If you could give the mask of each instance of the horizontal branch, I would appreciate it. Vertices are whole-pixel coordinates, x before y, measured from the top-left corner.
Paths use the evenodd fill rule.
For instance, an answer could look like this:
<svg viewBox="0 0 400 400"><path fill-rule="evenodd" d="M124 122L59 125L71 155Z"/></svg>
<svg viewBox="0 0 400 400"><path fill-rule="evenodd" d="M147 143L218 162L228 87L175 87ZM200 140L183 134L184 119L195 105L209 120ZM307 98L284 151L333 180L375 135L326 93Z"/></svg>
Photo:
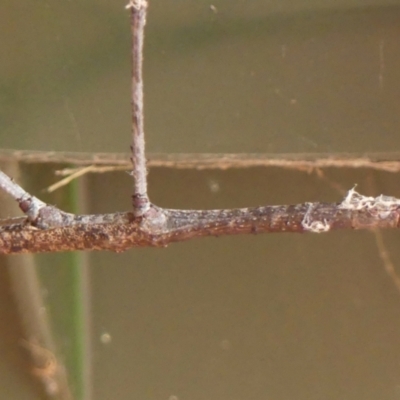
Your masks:
<svg viewBox="0 0 400 400"><path fill-rule="evenodd" d="M309 232L320 233L338 229L355 229L398 228L400 217L400 199L381 195L375 198L360 195L352 189L341 203L305 203L296 205L266 206L250 208L219 210L184 210L162 209L153 204L144 216L137 218L131 212L99 215L78 215L68 214L58 210L58 227L53 220L51 227L39 219L36 223L40 228L31 222L0 226L0 254L65 251L74 250L108 250L119 252L135 247L154 246L165 246L170 243L183 241L198 237L256 233L294 232L298 233Z"/></svg>
<svg viewBox="0 0 400 400"><path fill-rule="evenodd" d="M400 152L388 152L384 153L359 154L351 153L275 153L271 154L267 153L147 153L147 167L152 168L157 167L183 169L223 169L257 167L276 167L292 169L335 168L366 168L396 173L400 171ZM103 166L107 168L94 169L90 172L103 172L117 169L130 170L129 153L96 153L74 152L56 152L4 149L0 149L0 161L16 161L24 163L67 163L79 166Z"/></svg>

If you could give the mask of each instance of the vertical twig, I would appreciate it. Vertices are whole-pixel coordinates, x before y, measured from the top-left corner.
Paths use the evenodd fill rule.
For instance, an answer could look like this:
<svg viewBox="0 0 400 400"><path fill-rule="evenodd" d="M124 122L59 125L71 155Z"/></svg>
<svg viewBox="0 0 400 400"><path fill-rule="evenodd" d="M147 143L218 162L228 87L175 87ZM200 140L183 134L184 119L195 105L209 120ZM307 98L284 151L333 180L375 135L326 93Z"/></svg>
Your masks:
<svg viewBox="0 0 400 400"><path fill-rule="evenodd" d="M144 28L146 21L147 0L131 0L127 6L131 13L132 52L132 94L131 101L132 123L132 129L131 160L133 165L134 187L133 201L134 215L141 216L148 210L150 205L147 192L147 173L145 153L144 122L143 124L143 80L142 75L143 55Z"/></svg>

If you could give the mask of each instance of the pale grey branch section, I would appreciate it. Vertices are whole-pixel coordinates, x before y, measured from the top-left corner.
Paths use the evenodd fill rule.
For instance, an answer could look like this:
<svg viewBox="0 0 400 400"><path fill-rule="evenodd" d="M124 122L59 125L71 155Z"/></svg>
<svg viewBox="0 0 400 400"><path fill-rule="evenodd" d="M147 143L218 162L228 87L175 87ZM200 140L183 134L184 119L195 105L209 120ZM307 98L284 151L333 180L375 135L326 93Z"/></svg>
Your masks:
<svg viewBox="0 0 400 400"><path fill-rule="evenodd" d="M28 218L23 224L28 221L34 227L44 229L52 227L68 225L74 218L73 214L66 213L53 206L48 205L36 197L31 195L6 174L0 170L0 188L10 195L13 199L17 201L20 208Z"/></svg>
<svg viewBox="0 0 400 400"><path fill-rule="evenodd" d="M27 199L32 199L31 201L35 204L37 208L44 207L46 204L40 200L32 196L27 192L11 178L4 173L5 172L0 171L0 188L7 193L17 201L19 202L29 200Z"/></svg>
<svg viewBox="0 0 400 400"><path fill-rule="evenodd" d="M12 179L4 173L5 172L0 171L0 188L7 193L18 202L19 205L22 210L27 216L30 221L34 221L39 216L39 212L42 208L46 207L46 204L37 198L31 195L27 192L19 185Z"/></svg>

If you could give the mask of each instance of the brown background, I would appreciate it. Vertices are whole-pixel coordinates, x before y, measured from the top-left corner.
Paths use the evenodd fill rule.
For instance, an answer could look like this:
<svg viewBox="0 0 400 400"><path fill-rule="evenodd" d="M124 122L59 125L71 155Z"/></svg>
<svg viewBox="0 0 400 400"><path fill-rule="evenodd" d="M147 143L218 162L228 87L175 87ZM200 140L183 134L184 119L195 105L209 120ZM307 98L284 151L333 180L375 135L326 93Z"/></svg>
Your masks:
<svg viewBox="0 0 400 400"><path fill-rule="evenodd" d="M213 238L172 245L166 249L136 249L124 254L90 253L84 300L89 311L85 326L89 336L86 364L91 373L86 382L93 399L194 400L285 399L385 400L400 398L400 292L386 272L374 232L338 232L321 235L298 235L290 234ZM400 10L396 1L258 1L222 0L213 2L218 12L211 11L209 1L153 1L149 10L145 57L146 131L149 151L157 152L364 153L397 154L399 146ZM129 143L129 27L123 1L69 2L4 1L0 15L0 142L2 148L69 151L127 151ZM214 208L316 201L338 201L357 182L359 191L367 195L387 194L400 197L397 174L369 171L327 170L323 178L297 171L256 168L224 171L190 171L153 169L149 177L151 199L158 205L179 208ZM1 270L0 297L0 398L35 399L41 396L17 345L21 332L5 267ZM80 186L81 206L92 213L128 209L131 186L130 177L123 172L85 177ZM24 168L24 178L37 194L56 178L39 167ZM400 263L398 231L384 232L384 245L395 267ZM39 263L56 271L64 255L42 255ZM66 281L47 282L47 291L70 290ZM60 310L54 323L60 330L69 312ZM103 344L105 334L112 340Z"/></svg>

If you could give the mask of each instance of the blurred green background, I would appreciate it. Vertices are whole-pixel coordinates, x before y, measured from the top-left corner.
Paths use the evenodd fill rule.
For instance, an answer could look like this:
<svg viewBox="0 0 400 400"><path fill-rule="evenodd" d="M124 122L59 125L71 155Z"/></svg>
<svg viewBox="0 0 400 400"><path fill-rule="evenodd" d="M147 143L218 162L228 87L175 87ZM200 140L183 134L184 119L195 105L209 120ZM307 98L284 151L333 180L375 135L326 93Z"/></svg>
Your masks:
<svg viewBox="0 0 400 400"><path fill-rule="evenodd" d="M238 399L400 399L400 292L389 272L400 262L396 230L381 234L368 232L338 232L321 235L286 234L202 239L158 249L136 249L123 254L99 253L42 255L35 257L2 257L0 299L0 399L51 399L51 382L35 377L25 341L37 337L65 364L68 383L56 398L97 399L233 400ZM289 1L195 0L155 1L150 4L145 43L145 121L148 152L177 153L323 153L386 154L391 158L399 154L400 8L397 1ZM2 149L102 152L127 152L130 141L130 28L124 1L4 1L0 13L0 141ZM218 208L311 201L338 201L356 182L362 194L400 196L397 174L363 170L328 170L320 175L274 168L196 171L157 168L149 171L150 199L160 206L179 208ZM105 213L130 208L131 178L126 172L89 175L49 197L42 190L59 179L53 173L63 165L39 165L8 163L2 166L34 194L69 211ZM2 195L2 214L17 213Z"/></svg>

